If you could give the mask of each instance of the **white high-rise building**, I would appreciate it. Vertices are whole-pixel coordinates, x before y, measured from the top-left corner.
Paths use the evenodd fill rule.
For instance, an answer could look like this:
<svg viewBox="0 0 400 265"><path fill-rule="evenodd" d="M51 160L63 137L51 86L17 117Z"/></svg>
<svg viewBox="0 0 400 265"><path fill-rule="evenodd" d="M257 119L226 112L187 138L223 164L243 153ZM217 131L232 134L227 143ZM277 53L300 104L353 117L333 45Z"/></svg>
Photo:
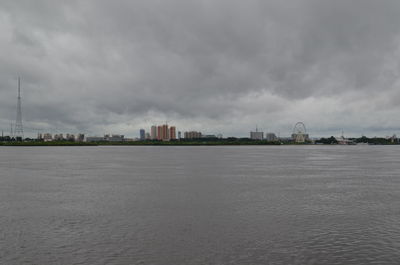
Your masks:
<svg viewBox="0 0 400 265"><path fill-rule="evenodd" d="M263 132L260 132L256 130L255 132L250 132L250 139L255 140L263 140Z"/></svg>
<svg viewBox="0 0 400 265"><path fill-rule="evenodd" d="M264 136L264 133L259 131L258 132L258 128L256 125L256 129L255 132L253 131L250 132L250 139L255 140L263 140Z"/></svg>

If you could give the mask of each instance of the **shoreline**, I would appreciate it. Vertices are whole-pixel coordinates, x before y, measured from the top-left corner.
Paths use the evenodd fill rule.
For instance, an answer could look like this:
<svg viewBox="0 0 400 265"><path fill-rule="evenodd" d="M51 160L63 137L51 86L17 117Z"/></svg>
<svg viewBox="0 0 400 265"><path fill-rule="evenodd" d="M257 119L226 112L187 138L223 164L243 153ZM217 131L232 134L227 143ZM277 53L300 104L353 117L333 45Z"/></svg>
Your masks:
<svg viewBox="0 0 400 265"><path fill-rule="evenodd" d="M51 142L34 142L36 141L28 142L0 142L0 146L26 146L24 147L33 146L31 147L39 146L68 146L72 147L77 146L343 146L343 144L326 144L304 143L282 142L251 141L244 140L242 141L200 141L180 142L176 141L172 142L137 141L133 142L69 142L65 141ZM361 143L359 144L352 144L353 146L374 145L372 146L379 145L394 146L400 144L394 143Z"/></svg>

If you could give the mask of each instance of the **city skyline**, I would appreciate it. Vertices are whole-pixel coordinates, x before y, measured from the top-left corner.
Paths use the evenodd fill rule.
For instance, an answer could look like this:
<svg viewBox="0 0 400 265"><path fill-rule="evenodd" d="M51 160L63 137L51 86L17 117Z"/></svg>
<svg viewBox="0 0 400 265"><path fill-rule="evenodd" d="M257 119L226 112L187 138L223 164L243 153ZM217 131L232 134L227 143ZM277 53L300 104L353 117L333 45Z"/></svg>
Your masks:
<svg viewBox="0 0 400 265"><path fill-rule="evenodd" d="M167 141L181 139L181 131L176 132L176 126L169 126L166 120L165 124L159 125L153 124L148 132L142 128L139 131L139 136L135 138L124 138L125 135L109 133L102 136L94 135L88 136L89 142L93 141L97 141L101 139L107 139L107 141L124 141L125 139L134 140L150 140ZM250 135L248 138L254 140L264 140L273 141L280 138L280 139L291 138L300 143L313 139L323 139L325 136L309 137L304 122L297 122L290 137L282 137L276 136L275 132L269 132L265 131L265 138L264 135L264 131L258 129L258 125L256 125L255 131L249 131ZM17 117L14 125L11 121L9 137L11 138L23 140L25 138L23 134L22 116L21 83L20 77L18 77L17 112ZM59 131L55 134L53 138L51 133L41 133L42 129L32 129L38 132L37 135L37 139L46 141L59 140L70 140L75 141L75 135L73 134L67 133L65 138L63 137L63 133ZM183 139L199 139L205 136L207 138L207 134L203 134L199 131L185 131ZM223 138L221 133L218 134L208 135L209 136L217 138ZM391 136L386 134L385 138L397 139L396 133ZM85 134L79 133L78 134L79 141L83 140ZM345 138L343 129L341 136L335 138L345 140ZM2 130L2 138L8 134L4 135L4 130ZM36 136L30 136L29 138L34 139ZM239 138L247 138L247 137L240 136ZM365 133L360 136L365 137ZM236 136L227 136L230 137L238 137ZM215 136L220 134L220 137Z"/></svg>
<svg viewBox="0 0 400 265"><path fill-rule="evenodd" d="M400 88L398 60L400 56L400 2L363 0L348 1L302 0L289 4L276 0L243 2L239 1L151 1L113 1L57 2L40 0L36 2L5 0L0 5L0 44L2 48L0 79L0 128L7 134L16 117L16 79L21 75L24 135L33 136L40 132L67 132L94 135L114 133L137 137L139 129L168 120L182 131L190 130L245 138L257 123L262 132L290 136L296 122L301 121L306 123L311 136L320 137L339 136L343 130L347 136L388 136L400 133Z"/></svg>
<svg viewBox="0 0 400 265"><path fill-rule="evenodd" d="M176 132L176 126L169 127L167 120L163 125L152 125L149 132L142 128L139 131L139 136L135 138L128 138L126 139L149 140L157 140L166 141L180 139L181 131ZM23 133L22 116L22 110L21 106L22 102L21 97L20 77L18 77L18 81L17 111L17 118L14 125L11 121L11 124L9 136L16 139L24 139ZM259 130L258 125L256 125L255 131L249 131L250 135L249 138L253 140L274 139L279 139L274 132L262 131L262 129ZM184 138L194 139L201 138L202 134L201 132L193 131L184 131ZM41 133L44 129L27 128L37 132L37 138L46 140L46 138L52 139L51 133ZM111 133L107 134L104 134L104 137L96 135L89 136L89 138L97 139L115 137L120 138L120 137L124 138L124 135ZM304 132L300 132L300 136L306 133L305 123L301 122L297 122L294 127L292 133L289 137L285 136L281 138L295 138L296 130L297 125L302 125L304 129ZM63 133L58 130L53 130L59 132L55 134L55 139L60 136L60 140L63 140ZM68 136L75 138L74 134L67 133L65 139L72 139ZM318 139L327 137L327 135L322 136L321 135L310 138L311 139ZM385 138L397 138L396 134L390 135L386 135ZM248 138L245 136L234 136L231 135L227 137L230 137ZM340 138L344 139L344 131L342 129ZM79 139L85 135L80 132L78 134ZM26 138L35 138L35 136L31 135ZM306 139L309 139L309 134L306 134ZM220 139L223 135L219 133L213 135L221 135ZM2 136L4 136L4 130L2 130ZM352 135L349 137L356 137L358 136ZM366 135L364 134L359 135L363 137ZM304 143L304 139L299 141ZM383 137L381 134L379 137ZM334 137L333 133L331 136ZM278 135L280 135L279 131Z"/></svg>

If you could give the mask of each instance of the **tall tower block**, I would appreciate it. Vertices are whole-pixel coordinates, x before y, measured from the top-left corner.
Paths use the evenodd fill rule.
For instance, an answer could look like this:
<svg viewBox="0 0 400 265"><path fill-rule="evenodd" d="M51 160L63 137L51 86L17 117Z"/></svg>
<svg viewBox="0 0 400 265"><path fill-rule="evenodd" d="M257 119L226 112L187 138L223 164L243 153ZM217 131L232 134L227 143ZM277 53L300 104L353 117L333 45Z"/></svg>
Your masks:
<svg viewBox="0 0 400 265"><path fill-rule="evenodd" d="M24 136L22 121L22 109L21 102L20 83L20 77L18 77L18 90L17 109L17 115L16 120L14 133L16 138L21 140L25 137Z"/></svg>

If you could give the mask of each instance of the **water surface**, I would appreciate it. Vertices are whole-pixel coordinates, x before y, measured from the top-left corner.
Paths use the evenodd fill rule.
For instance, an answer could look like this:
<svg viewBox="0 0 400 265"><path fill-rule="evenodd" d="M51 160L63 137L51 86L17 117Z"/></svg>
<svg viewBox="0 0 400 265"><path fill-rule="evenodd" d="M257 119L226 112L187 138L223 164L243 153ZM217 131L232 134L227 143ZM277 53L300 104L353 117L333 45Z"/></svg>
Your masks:
<svg viewBox="0 0 400 265"><path fill-rule="evenodd" d="M249 264L400 264L400 146L310 146L170 147L164 146L134 147L0 147L0 264L155 264L160 265Z"/></svg>

